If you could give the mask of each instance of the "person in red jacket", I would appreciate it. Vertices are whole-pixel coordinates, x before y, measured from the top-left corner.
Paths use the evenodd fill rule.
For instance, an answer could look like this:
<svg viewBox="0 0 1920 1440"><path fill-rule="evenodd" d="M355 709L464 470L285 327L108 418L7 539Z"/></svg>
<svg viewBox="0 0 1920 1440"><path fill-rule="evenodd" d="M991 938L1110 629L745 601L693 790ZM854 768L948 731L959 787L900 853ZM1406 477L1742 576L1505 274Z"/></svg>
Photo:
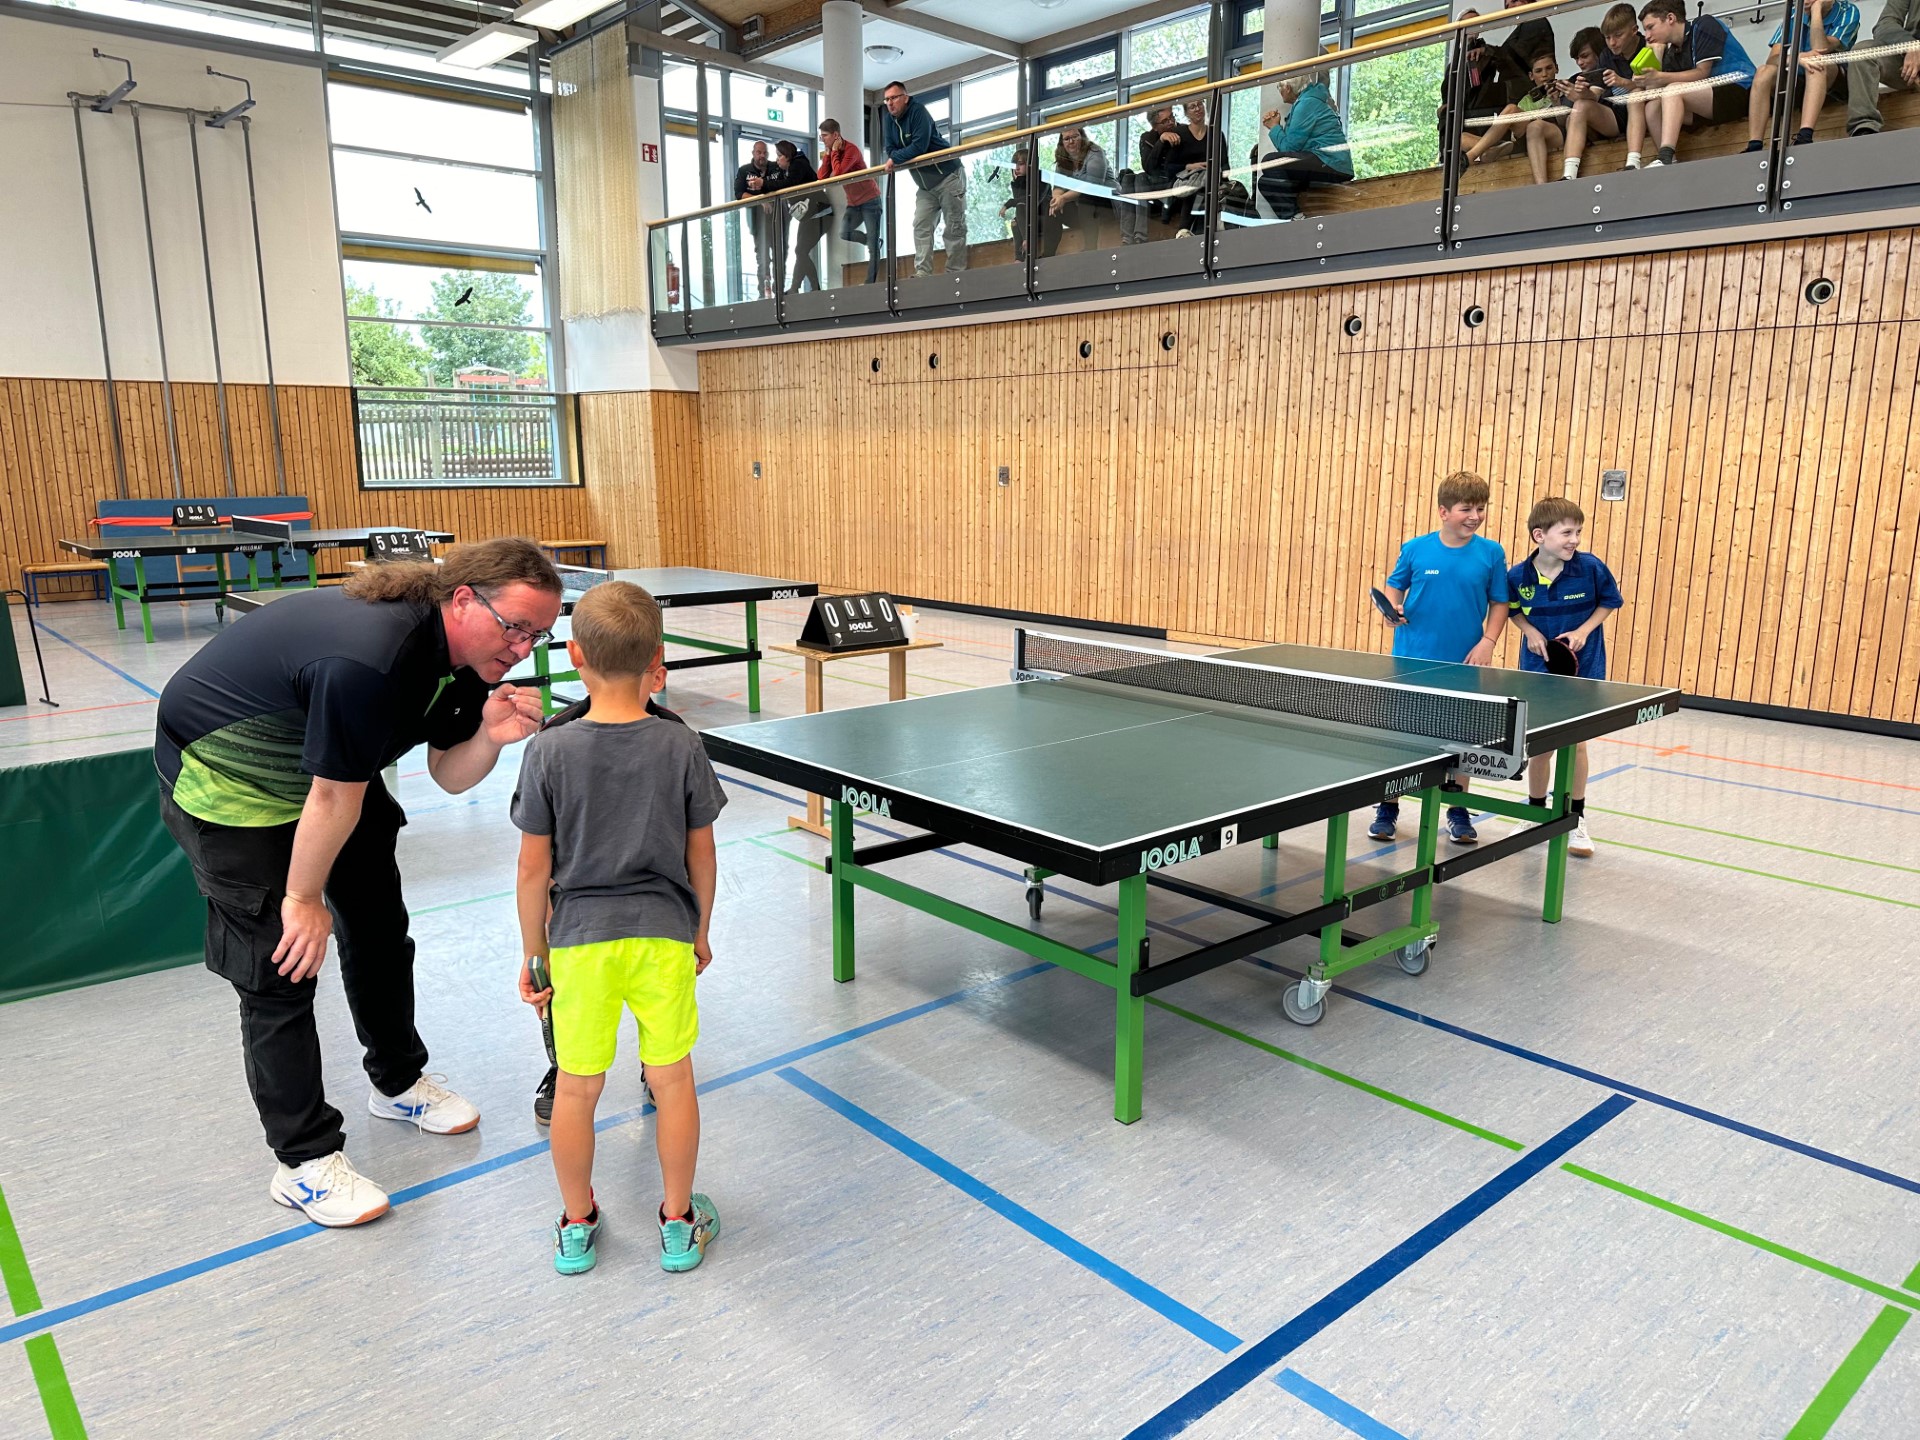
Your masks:
<svg viewBox="0 0 1920 1440"><path fill-rule="evenodd" d="M846 184L846 200L841 229L841 239L865 244L868 254L867 284L877 282L883 247L884 216L878 185L872 179L860 179ZM845 138L837 121L831 118L822 120L819 129L820 155L819 178L827 179L863 170L868 167L860 148Z"/></svg>

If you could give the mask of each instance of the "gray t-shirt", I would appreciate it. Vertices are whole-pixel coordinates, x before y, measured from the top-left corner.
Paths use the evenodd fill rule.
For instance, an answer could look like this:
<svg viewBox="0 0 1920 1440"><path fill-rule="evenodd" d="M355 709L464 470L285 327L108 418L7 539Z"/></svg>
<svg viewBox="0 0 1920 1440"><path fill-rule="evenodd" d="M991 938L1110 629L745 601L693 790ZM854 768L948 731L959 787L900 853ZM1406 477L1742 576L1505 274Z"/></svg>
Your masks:
<svg viewBox="0 0 1920 1440"><path fill-rule="evenodd" d="M553 887L548 943L560 947L632 938L694 939L700 914L684 861L688 831L711 825L727 801L695 731L674 719L652 717L610 725L584 718L540 732L527 746L511 811L514 824L525 833L553 836Z"/></svg>

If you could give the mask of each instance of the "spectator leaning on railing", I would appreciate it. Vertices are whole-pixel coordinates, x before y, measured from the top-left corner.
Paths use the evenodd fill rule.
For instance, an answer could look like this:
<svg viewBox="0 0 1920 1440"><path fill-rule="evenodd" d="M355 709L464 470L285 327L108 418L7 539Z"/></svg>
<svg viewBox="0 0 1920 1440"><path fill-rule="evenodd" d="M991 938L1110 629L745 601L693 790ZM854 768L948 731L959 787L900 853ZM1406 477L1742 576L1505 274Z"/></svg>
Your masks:
<svg viewBox="0 0 1920 1440"><path fill-rule="evenodd" d="M737 169L733 190L734 199L758 199L778 188L778 172L769 159L768 145L763 141L755 141L751 148L750 161ZM771 281L771 242L770 207L755 205L748 208L748 220L754 239L760 274L764 284Z"/></svg>
<svg viewBox="0 0 1920 1440"><path fill-rule="evenodd" d="M967 265L966 195L964 169L957 158L912 167L911 173L917 189L914 214L915 274L932 275L932 254L936 218L943 224L947 273L963 272ZM911 98L899 81L887 85L882 97L888 113L883 123L883 140L887 152L886 169L891 172L928 154L949 148L927 108Z"/></svg>
<svg viewBox="0 0 1920 1440"><path fill-rule="evenodd" d="M831 220L831 205L824 193L813 193L796 199L790 218L797 222L793 270L789 290L798 293L804 280L816 291L821 287L812 254L825 235ZM766 187L770 190L792 189L814 184L819 179L809 158L792 141L780 140L775 147L776 171L775 180Z"/></svg>
<svg viewBox="0 0 1920 1440"><path fill-rule="evenodd" d="M879 188L872 179L858 179L845 184L845 206L840 234L843 240L865 244L868 252L867 284L876 283L883 249L884 218ZM836 178L865 169L866 164L860 148L845 139L838 121L830 118L822 121L819 128L820 155L819 174L822 179Z"/></svg>
<svg viewBox="0 0 1920 1440"><path fill-rule="evenodd" d="M1878 92L1882 83L1896 90L1920 89L1920 48L1908 48L1903 51L1852 61L1848 64L1849 136L1880 133L1883 125ZM1920 38L1920 0L1887 0L1869 39L1874 49L1898 46L1915 47Z"/></svg>
<svg viewBox="0 0 1920 1440"><path fill-rule="evenodd" d="M1072 125L1062 131L1055 150L1054 165L1056 173L1088 185L1105 189L1111 185L1105 151L1090 138L1082 126ZM1062 227L1084 238L1080 249L1096 249L1096 229L1111 203L1105 199L1062 185L1054 185L1048 204L1049 213Z"/></svg>

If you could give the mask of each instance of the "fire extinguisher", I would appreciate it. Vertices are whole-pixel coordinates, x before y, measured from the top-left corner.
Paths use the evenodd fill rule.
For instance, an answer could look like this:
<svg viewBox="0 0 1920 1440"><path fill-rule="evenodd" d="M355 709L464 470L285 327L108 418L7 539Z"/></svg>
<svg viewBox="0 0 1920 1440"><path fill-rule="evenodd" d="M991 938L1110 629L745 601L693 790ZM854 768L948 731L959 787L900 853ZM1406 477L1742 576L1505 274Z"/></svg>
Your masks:
<svg viewBox="0 0 1920 1440"><path fill-rule="evenodd" d="M679 308L681 293L681 276L679 266L669 257L667 261L667 297L669 308Z"/></svg>

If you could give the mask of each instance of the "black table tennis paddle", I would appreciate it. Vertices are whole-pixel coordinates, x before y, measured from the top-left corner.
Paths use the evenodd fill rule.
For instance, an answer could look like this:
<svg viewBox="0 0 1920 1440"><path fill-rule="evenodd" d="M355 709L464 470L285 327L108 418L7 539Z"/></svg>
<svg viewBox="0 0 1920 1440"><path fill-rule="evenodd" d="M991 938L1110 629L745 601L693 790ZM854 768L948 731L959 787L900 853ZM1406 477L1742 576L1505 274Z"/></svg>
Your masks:
<svg viewBox="0 0 1920 1440"><path fill-rule="evenodd" d="M1381 614L1390 624L1399 625L1407 623L1405 616L1379 588L1371 588L1369 593L1374 604Z"/></svg>
<svg viewBox="0 0 1920 1440"><path fill-rule="evenodd" d="M536 993L552 989L550 973L546 961L538 955L528 957L527 964L531 986ZM543 1037L550 1063L557 1065L554 1040L550 998L540 1012Z"/></svg>
<svg viewBox="0 0 1920 1440"><path fill-rule="evenodd" d="M1578 659L1576 653L1559 638L1549 638L1546 643L1546 652L1545 663L1549 673L1564 676L1576 676L1578 672Z"/></svg>

